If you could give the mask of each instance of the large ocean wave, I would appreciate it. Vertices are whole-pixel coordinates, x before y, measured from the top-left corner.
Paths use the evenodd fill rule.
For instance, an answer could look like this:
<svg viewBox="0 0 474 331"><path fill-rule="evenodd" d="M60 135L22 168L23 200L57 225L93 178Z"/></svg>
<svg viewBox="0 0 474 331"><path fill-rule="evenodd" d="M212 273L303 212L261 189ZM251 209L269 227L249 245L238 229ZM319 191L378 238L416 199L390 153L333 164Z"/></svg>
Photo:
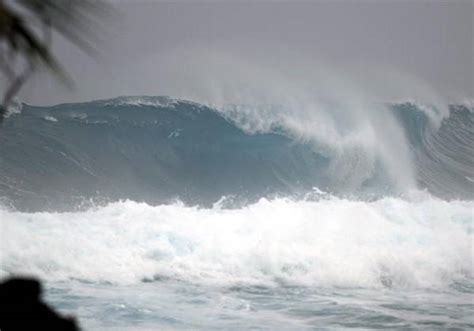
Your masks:
<svg viewBox="0 0 474 331"><path fill-rule="evenodd" d="M189 204L209 206L225 195L229 206L240 206L257 201L262 197L303 197L315 187L340 197L369 200L389 196L403 197L411 191L422 189L444 199L474 199L474 112L469 106L452 105L447 113L413 103L372 105L347 109L344 105L323 103L310 109L293 105L226 105L217 107L166 97L121 97L115 99L47 107L22 106L21 114L12 114L0 132L0 195L3 205L26 211L51 210L67 210L126 199L146 202L153 205L179 200Z"/></svg>

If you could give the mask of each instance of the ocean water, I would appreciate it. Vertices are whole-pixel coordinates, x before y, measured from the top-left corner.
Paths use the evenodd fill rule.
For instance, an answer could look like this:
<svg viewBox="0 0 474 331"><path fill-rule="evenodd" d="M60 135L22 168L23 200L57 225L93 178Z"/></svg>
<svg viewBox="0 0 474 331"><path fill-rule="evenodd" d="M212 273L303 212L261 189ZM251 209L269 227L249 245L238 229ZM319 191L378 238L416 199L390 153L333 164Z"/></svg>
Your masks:
<svg viewBox="0 0 474 331"><path fill-rule="evenodd" d="M0 200L0 277L31 274L45 281L47 301L64 313L74 315L85 330L224 329L406 329L474 329L474 182L474 112L469 106L451 105L447 111L414 103L374 105L351 113L341 105L329 104L310 112L290 110L287 105L229 105L218 107L165 97L123 97L114 99L49 107L22 106L21 114L12 114L0 132Z"/></svg>

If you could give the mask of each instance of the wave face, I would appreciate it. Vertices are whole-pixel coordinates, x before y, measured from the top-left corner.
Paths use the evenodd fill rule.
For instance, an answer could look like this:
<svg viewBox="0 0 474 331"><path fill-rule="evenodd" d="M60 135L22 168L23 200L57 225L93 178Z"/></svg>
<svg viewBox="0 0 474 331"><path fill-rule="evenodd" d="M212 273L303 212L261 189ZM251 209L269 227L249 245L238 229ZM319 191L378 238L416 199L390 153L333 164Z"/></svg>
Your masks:
<svg viewBox="0 0 474 331"><path fill-rule="evenodd" d="M404 180L395 170L404 168L403 162L414 168L415 186L447 199L474 199L474 111L463 106L451 106L449 115L437 126L432 124L426 111L412 103L393 105L380 109L396 119L396 130L385 127L383 119L370 127L367 142L360 143L360 132L349 132L345 117L335 118L339 126L331 131L321 118L312 126L295 125L288 117L278 116L278 107L262 107L258 110L270 120L256 128L244 106L229 106L224 111L200 104L166 97L121 97L115 99L47 107L22 106L21 115L13 114L0 131L1 152L0 157L0 197L8 204L19 210L67 210L96 203L129 199L155 204L180 200L190 204L210 205L226 195L228 204L241 205L254 202L264 196L303 196L315 188L341 196L363 198L374 198L407 192L396 185ZM388 141L401 134L405 149L411 153L409 162L403 160L402 153L389 143L373 145L381 140L376 131L387 133ZM334 136L336 131L338 139L327 140L326 136Z"/></svg>

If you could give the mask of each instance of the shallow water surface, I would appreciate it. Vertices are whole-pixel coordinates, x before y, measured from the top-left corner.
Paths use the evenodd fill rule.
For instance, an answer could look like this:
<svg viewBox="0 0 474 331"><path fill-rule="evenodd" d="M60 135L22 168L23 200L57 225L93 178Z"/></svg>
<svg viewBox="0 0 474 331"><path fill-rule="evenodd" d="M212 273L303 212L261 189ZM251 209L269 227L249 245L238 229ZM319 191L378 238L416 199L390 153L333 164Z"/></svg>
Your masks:
<svg viewBox="0 0 474 331"><path fill-rule="evenodd" d="M174 281L157 281L128 286L89 284L76 282L68 283L48 283L47 300L62 312L77 316L82 327L87 330L130 330L203 329L208 330L229 329L242 330L339 329L343 328L368 329L412 329L443 330L450 329L465 330L474 328L474 319L472 313L474 309L474 285L460 284L443 290L427 289L373 289L341 288L323 289L304 287L210 287Z"/></svg>

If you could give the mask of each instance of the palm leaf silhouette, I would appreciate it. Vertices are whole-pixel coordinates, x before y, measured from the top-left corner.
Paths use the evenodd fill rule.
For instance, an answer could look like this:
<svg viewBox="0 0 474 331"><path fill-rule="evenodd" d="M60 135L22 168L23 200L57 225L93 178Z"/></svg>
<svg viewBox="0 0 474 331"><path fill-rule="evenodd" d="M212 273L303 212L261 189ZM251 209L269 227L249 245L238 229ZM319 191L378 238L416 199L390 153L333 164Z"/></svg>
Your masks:
<svg viewBox="0 0 474 331"><path fill-rule="evenodd" d="M9 82L0 107L0 123L4 118L8 108L14 97L37 67L42 66L47 68L67 86L72 87L73 83L71 79L50 50L51 31L55 31L87 53L95 53L94 47L89 41L94 35L91 27L95 26L93 13L104 12L107 7L101 1L79 0L18 0L13 3L0 0L0 70ZM18 70L17 62L22 62L23 66Z"/></svg>

